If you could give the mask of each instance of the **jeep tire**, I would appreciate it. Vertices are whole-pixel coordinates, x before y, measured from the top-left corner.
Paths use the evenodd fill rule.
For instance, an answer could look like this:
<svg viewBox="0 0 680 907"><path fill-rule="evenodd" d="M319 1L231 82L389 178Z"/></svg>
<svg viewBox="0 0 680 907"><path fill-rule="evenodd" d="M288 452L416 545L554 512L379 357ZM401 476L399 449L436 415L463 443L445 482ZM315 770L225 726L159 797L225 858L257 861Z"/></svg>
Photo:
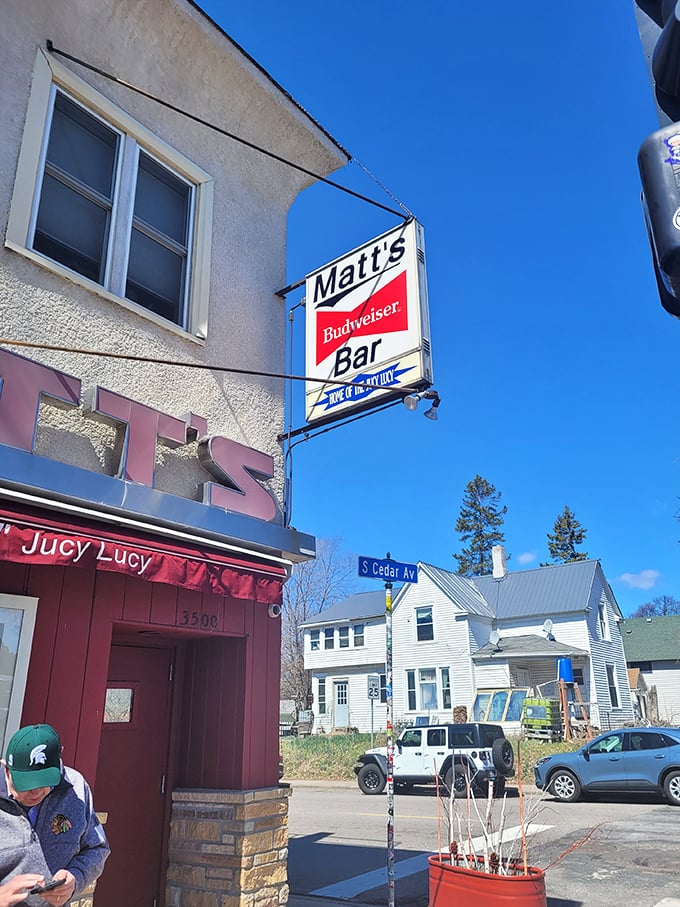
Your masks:
<svg viewBox="0 0 680 907"><path fill-rule="evenodd" d="M492 748L492 756L493 764L497 771L506 776L511 774L514 767L514 751L510 742L505 738L499 738L493 741Z"/></svg>
<svg viewBox="0 0 680 907"><path fill-rule="evenodd" d="M363 793L368 795L379 794L383 792L386 782L386 778L379 766L373 763L369 763L362 766L357 775L358 786Z"/></svg>

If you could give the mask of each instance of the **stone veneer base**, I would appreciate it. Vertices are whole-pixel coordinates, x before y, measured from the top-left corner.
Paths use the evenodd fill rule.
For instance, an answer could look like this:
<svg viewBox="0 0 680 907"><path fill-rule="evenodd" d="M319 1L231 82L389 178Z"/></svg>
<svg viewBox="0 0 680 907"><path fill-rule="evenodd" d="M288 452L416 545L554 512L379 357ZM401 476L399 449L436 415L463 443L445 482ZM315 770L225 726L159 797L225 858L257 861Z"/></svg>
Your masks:
<svg viewBox="0 0 680 907"><path fill-rule="evenodd" d="M245 791L196 790L181 789L173 792L168 867L166 879L166 907L280 907L288 902L287 864L289 787L278 787Z"/></svg>

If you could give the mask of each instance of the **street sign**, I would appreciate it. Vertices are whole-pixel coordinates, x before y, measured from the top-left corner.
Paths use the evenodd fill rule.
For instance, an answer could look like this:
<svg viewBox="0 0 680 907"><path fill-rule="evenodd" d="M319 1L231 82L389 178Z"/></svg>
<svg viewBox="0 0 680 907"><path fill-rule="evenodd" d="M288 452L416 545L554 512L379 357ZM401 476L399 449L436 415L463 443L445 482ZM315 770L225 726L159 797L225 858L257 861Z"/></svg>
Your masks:
<svg viewBox="0 0 680 907"><path fill-rule="evenodd" d="M367 694L369 700L378 700L380 696L380 679L378 675L368 675L368 685Z"/></svg>
<svg viewBox="0 0 680 907"><path fill-rule="evenodd" d="M414 583L418 583L418 576L417 565L397 562L390 559L381 559L359 556L358 561L358 573L361 577L387 581L392 581Z"/></svg>

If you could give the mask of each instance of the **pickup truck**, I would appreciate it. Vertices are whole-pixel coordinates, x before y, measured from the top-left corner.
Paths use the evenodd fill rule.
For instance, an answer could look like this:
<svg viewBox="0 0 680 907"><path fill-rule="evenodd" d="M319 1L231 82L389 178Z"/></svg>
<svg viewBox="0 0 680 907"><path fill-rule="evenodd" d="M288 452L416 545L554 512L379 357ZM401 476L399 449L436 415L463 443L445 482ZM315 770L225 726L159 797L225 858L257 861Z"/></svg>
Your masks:
<svg viewBox="0 0 680 907"><path fill-rule="evenodd" d="M436 779L456 796L466 796L468 790L486 796L490 780L494 785L494 796L499 797L503 795L506 779L514 774L514 751L501 726L487 723L453 723L439 725L405 728L395 742L393 757L393 774L395 790L406 791L415 785L435 783ZM387 748L375 748L362 753L354 767L359 788L365 794L380 794L384 789L387 778Z"/></svg>

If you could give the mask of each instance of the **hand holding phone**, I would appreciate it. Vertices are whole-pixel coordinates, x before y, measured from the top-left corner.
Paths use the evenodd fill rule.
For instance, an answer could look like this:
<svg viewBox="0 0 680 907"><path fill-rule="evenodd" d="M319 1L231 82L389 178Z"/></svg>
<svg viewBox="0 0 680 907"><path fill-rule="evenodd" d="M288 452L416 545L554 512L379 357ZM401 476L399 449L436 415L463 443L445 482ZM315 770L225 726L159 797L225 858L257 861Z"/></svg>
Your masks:
<svg viewBox="0 0 680 907"><path fill-rule="evenodd" d="M30 889L28 893L31 894L39 894L44 892L49 891L64 884L66 880L64 877L59 879L54 879L48 882L43 885L37 885Z"/></svg>

